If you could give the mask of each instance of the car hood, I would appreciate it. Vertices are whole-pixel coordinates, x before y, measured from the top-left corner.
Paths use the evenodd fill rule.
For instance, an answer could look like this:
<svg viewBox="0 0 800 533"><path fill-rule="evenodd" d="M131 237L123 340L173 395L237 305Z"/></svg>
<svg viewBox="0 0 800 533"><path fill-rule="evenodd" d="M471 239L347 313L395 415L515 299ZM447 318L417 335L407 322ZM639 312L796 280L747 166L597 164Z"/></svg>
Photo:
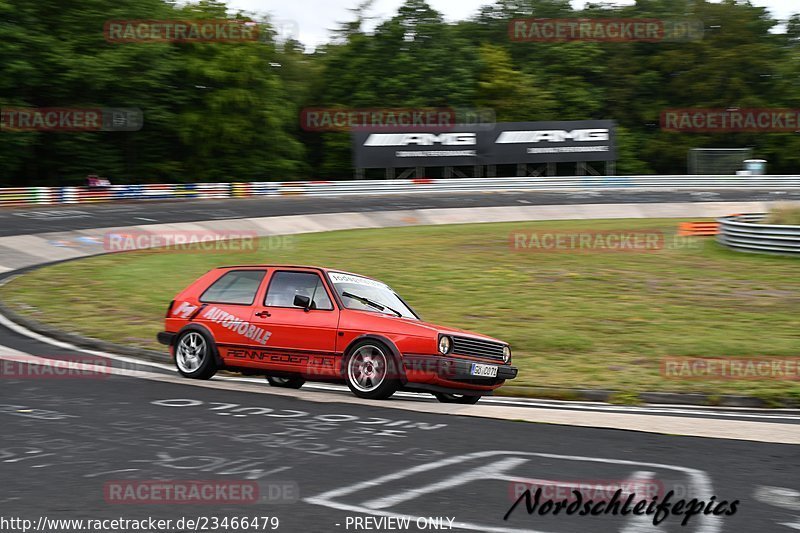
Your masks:
<svg viewBox="0 0 800 533"><path fill-rule="evenodd" d="M508 344L501 340L485 335L466 330L434 324L422 321L403 318L398 318L410 326L415 326L421 330L429 331L434 334L439 333L447 335L467 337L482 340L490 341L502 344Z"/></svg>

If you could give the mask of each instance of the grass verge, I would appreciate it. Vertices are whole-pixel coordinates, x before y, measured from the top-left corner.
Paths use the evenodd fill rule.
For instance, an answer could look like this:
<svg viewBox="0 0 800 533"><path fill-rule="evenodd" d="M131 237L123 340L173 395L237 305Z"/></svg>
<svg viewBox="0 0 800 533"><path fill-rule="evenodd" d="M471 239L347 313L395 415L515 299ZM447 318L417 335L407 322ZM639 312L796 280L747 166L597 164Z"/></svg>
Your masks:
<svg viewBox="0 0 800 533"><path fill-rule="evenodd" d="M800 208L791 206L780 206L782 207L777 207L772 210L763 221L764 224L785 225L789 225L800 226Z"/></svg>
<svg viewBox="0 0 800 533"><path fill-rule="evenodd" d="M798 356L800 343L800 264L797 259L730 252L709 239L696 241L678 240L673 236L678 220L615 220L462 225L343 231L294 237L293 246L265 253L212 253L198 254L151 251L108 255L52 266L21 276L0 289L0 299L17 312L67 331L124 344L159 349L154 336L161 329L164 311L172 296L210 268L228 264L284 263L317 264L371 275L392 285L427 321L474 330L510 341L521 373L513 386L585 387L615 390L630 395L643 391L687 391L718 394L746 394L768 399L792 397L800 400L800 384L796 381L684 381L662 377L662 359L673 356L733 357ZM633 231L664 232L664 248L654 252L565 251L561 252L514 251L509 243L510 233L578 232L583 230L618 232Z"/></svg>

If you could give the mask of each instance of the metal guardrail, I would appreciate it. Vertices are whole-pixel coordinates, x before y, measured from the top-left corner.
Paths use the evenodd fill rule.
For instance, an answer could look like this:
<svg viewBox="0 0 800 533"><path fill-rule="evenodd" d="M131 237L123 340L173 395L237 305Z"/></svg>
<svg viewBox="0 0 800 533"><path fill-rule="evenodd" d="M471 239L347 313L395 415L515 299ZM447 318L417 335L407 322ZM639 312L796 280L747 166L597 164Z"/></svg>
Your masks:
<svg viewBox="0 0 800 533"><path fill-rule="evenodd" d="M675 189L735 189L770 188L774 187L789 188L800 188L800 176L760 176L756 177L740 176L605 176L578 177L472 178L350 181L342 182L301 182L281 184L283 190L288 186L298 194L325 196L396 194L435 192L496 192L522 190L556 191L563 190L650 189L670 190Z"/></svg>
<svg viewBox="0 0 800 533"><path fill-rule="evenodd" d="M473 178L331 181L259 182L122 185L113 185L106 187L41 187L0 189L0 206L41 206L63 204L161 199L182 199L260 197L295 195L328 197L450 192L550 191L583 191L617 189L636 189L641 190L795 188L800 189L800 176L606 176Z"/></svg>
<svg viewBox="0 0 800 533"><path fill-rule="evenodd" d="M717 238L718 242L733 249L746 252L769 253L800 255L800 226L782 225L771 225L757 223L765 218L766 214L741 214L719 218L720 228Z"/></svg>

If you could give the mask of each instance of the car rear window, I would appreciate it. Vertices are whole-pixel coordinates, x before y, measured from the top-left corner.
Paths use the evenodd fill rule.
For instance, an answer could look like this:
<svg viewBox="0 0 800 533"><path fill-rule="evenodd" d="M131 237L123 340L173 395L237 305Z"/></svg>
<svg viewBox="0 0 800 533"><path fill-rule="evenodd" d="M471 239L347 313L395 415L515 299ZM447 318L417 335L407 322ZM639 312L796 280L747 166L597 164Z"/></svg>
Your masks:
<svg viewBox="0 0 800 533"><path fill-rule="evenodd" d="M201 296L200 301L204 303L231 304L252 305L259 287L267 271L259 270L242 270L228 272L211 285Z"/></svg>

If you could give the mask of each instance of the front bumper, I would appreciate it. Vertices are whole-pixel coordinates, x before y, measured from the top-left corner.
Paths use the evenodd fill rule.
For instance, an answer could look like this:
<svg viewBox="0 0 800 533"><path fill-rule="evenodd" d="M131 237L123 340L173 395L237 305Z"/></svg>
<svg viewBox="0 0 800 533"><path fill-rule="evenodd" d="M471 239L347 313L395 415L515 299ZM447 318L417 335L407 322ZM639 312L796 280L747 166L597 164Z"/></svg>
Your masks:
<svg viewBox="0 0 800 533"><path fill-rule="evenodd" d="M519 370L513 366L501 363L442 356L416 355L404 355L403 364L408 386L425 385L429 388L433 387L454 390L469 390L489 392L499 387L507 380L516 378ZM471 375L472 363L484 364L498 367L497 377L483 377Z"/></svg>

